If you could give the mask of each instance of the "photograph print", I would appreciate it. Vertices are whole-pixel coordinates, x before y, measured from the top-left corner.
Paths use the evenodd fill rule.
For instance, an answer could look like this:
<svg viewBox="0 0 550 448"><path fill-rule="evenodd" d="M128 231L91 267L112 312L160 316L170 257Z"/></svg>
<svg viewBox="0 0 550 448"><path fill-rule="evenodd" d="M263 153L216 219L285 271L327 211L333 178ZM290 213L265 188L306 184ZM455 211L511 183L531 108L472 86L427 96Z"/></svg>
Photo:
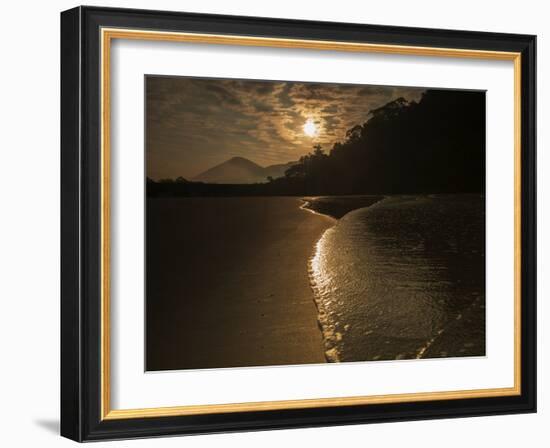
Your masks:
<svg viewBox="0 0 550 448"><path fill-rule="evenodd" d="M485 196L486 104L485 91L287 81L177 77L149 75L145 77L146 293L146 371L154 371L466 357L485 357Z"/></svg>

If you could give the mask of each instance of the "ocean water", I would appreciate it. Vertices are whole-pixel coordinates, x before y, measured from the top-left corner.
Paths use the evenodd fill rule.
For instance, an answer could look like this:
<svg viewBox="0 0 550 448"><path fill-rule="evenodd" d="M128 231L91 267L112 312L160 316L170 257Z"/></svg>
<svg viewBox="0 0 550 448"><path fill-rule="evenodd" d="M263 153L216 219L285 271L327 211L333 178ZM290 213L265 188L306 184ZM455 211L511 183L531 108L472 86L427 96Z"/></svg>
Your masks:
<svg viewBox="0 0 550 448"><path fill-rule="evenodd" d="M484 198L479 195L430 195L426 196L389 196L369 207L358 209L345 215L326 231L317 243L309 268L310 278L319 314L319 321L323 334L327 361L360 361L485 355L485 230Z"/></svg>

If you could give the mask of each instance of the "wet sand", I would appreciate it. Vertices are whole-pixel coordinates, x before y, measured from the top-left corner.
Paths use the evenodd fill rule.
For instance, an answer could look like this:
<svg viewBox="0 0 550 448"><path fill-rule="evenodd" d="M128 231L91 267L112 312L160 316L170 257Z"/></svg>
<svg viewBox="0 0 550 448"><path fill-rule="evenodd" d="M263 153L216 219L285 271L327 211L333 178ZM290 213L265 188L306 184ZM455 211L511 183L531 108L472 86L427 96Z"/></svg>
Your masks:
<svg viewBox="0 0 550 448"><path fill-rule="evenodd" d="M242 198L169 198L147 199L147 253L146 348L147 370L163 370L319 363L325 363L324 349L307 270L308 259L312 256L315 244L325 230L335 222L330 218L314 214L300 208L302 201L296 197Z"/></svg>

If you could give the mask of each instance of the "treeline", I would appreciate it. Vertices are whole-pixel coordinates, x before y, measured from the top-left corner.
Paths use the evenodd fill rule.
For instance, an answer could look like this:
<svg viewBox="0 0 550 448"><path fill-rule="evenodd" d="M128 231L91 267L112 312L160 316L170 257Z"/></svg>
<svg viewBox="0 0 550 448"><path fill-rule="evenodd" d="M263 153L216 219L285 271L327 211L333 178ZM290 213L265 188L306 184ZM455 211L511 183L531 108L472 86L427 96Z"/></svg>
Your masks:
<svg viewBox="0 0 550 448"><path fill-rule="evenodd" d="M327 153L318 144L311 153L301 158L298 163L287 170L284 177L269 180L261 184L234 185L207 184L188 182L183 179L160 182L147 181L148 195L155 196L175 195L179 196L196 195L318 195L351 194L426 193L484 193L485 175L485 92L476 92L445 90L427 90L418 102L410 102L400 98L370 112L367 121L348 130L344 141L336 143Z"/></svg>

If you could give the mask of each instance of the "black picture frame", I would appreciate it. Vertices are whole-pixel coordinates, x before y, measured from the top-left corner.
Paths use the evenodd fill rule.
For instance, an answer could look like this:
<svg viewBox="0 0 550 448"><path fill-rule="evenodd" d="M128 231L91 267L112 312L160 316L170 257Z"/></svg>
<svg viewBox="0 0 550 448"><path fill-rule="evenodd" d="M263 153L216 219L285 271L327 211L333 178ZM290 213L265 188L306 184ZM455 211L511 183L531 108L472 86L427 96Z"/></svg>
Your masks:
<svg viewBox="0 0 550 448"><path fill-rule="evenodd" d="M78 7L61 13L61 435L79 441L238 431L305 427L536 412L536 90L536 36L525 35L321 22L92 7ZM102 419L101 332L101 135L100 30L104 27L323 41L364 43L521 53L521 259L521 353L520 357L521 391L519 395L379 404L315 407L300 409L284 409L247 412L226 412L194 415L109 419Z"/></svg>

